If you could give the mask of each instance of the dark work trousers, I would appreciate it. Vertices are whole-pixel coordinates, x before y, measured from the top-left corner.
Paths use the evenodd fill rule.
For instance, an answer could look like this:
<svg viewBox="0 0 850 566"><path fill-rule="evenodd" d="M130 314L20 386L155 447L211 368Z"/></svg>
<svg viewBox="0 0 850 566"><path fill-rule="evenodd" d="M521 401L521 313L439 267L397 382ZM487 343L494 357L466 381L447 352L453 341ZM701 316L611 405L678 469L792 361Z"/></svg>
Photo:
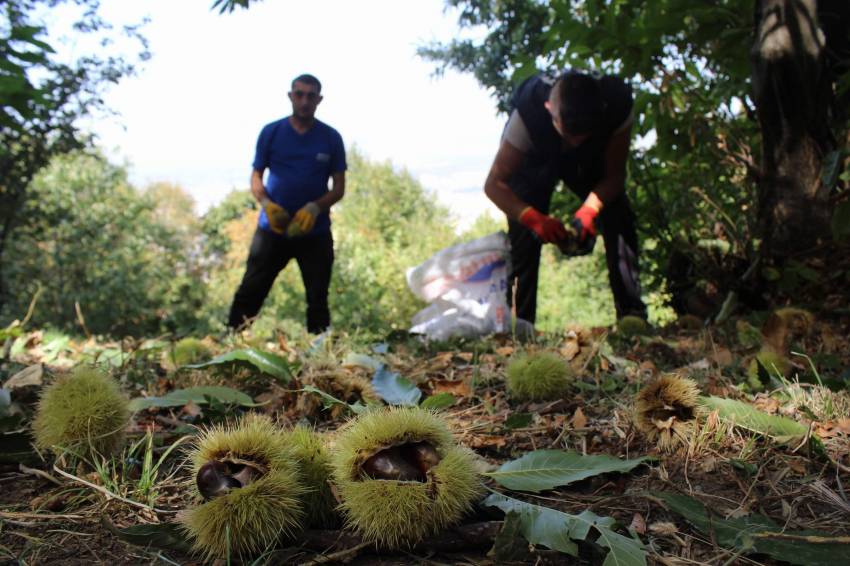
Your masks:
<svg viewBox="0 0 850 566"><path fill-rule="evenodd" d="M328 328L330 321L328 294L334 256L332 237L330 233L299 238L283 238L258 227L252 240L245 273L238 289L235 294L229 315L228 326L235 329L257 315L279 272L294 258L298 264L306 292L307 312L307 330L312 333L319 333Z"/></svg>
<svg viewBox="0 0 850 566"><path fill-rule="evenodd" d="M605 244L609 281L614 299L617 318L628 315L646 318L646 308L641 298L641 290L639 281L638 246L634 215L627 197L625 192L612 202L607 204L596 219L597 230L601 233ZM513 306L513 287L516 280L516 316L534 323L536 316L536 306L539 266L542 244L535 234L520 223L509 218L509 239L511 247L511 268L508 283L508 304ZM563 180L572 191L582 199L586 197L601 177L591 174L583 179L576 173L581 168L538 164L531 163L522 168L509 182L511 189L522 199L542 212L548 214L552 194L558 180Z"/></svg>

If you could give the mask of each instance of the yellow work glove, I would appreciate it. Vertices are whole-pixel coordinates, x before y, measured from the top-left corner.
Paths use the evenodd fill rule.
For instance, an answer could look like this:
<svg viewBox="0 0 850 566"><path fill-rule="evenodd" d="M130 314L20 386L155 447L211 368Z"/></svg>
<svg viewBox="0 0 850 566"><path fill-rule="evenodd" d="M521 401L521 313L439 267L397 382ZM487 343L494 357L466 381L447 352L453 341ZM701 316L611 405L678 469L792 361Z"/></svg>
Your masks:
<svg viewBox="0 0 850 566"><path fill-rule="evenodd" d="M286 233L290 236L298 236L306 234L310 232L314 226L320 210L318 206L315 202L310 202L297 211Z"/></svg>
<svg viewBox="0 0 850 566"><path fill-rule="evenodd" d="M266 213L269 223L269 225L272 231L281 235L285 233L290 220L290 216L286 209L267 198L261 200L261 204Z"/></svg>

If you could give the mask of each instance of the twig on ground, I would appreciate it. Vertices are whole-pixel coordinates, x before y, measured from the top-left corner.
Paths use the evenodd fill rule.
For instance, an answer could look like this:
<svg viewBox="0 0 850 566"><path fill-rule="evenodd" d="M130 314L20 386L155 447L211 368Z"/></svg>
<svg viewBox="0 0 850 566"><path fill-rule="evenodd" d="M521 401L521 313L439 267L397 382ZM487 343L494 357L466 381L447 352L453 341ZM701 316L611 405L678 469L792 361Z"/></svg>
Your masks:
<svg viewBox="0 0 850 566"><path fill-rule="evenodd" d="M46 472L42 470L37 469L28 467L23 464L19 464L19 469L22 473L30 475L34 475L40 477L53 483L61 486L62 484L58 479Z"/></svg>
<svg viewBox="0 0 850 566"><path fill-rule="evenodd" d="M329 563L338 562L345 562L354 558L363 549L373 544L369 542L363 542L353 547L347 548L330 554L318 556L314 559L307 562L303 562L298 566L316 566Z"/></svg>
<svg viewBox="0 0 850 566"><path fill-rule="evenodd" d="M94 484L67 472L63 471L54 464L53 469L62 476L82 484L104 494L109 498L115 499L136 507L137 507L158 513L175 514L180 511L175 511L159 509L118 495L101 486Z"/></svg>

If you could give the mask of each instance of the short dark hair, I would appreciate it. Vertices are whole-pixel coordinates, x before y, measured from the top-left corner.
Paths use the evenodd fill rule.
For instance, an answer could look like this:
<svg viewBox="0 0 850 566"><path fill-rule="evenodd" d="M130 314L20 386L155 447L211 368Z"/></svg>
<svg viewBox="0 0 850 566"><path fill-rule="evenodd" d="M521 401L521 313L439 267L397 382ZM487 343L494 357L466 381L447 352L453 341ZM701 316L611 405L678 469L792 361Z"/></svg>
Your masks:
<svg viewBox="0 0 850 566"><path fill-rule="evenodd" d="M573 70L568 70L561 75L559 82L560 108L560 116L562 125L567 132L574 135L591 134L602 125L604 117L604 103L597 80L588 74Z"/></svg>
<svg viewBox="0 0 850 566"><path fill-rule="evenodd" d="M293 79L291 84L291 88L294 89L296 82L300 82L316 86L317 92L321 93L321 82L314 76L310 74L302 74Z"/></svg>

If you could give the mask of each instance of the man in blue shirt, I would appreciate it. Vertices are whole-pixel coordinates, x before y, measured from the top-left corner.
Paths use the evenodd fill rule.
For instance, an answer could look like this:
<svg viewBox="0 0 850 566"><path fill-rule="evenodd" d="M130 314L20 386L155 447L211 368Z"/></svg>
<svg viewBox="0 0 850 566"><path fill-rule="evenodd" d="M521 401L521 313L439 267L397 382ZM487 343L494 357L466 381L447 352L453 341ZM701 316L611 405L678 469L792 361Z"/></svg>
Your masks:
<svg viewBox="0 0 850 566"><path fill-rule="evenodd" d="M293 114L263 127L258 139L251 177L251 192L262 207L257 229L252 241L244 277L234 297L228 320L228 327L238 328L250 322L257 314L279 272L294 258L298 264L306 291L307 313L307 330L312 333L320 333L330 326L328 293L334 257L329 208L344 196L346 161L343 140L336 130L315 118L316 108L322 100L320 83L316 77L305 73L293 80L289 94ZM267 169L268 175L264 184L263 176ZM333 180L330 191L327 179Z"/></svg>

